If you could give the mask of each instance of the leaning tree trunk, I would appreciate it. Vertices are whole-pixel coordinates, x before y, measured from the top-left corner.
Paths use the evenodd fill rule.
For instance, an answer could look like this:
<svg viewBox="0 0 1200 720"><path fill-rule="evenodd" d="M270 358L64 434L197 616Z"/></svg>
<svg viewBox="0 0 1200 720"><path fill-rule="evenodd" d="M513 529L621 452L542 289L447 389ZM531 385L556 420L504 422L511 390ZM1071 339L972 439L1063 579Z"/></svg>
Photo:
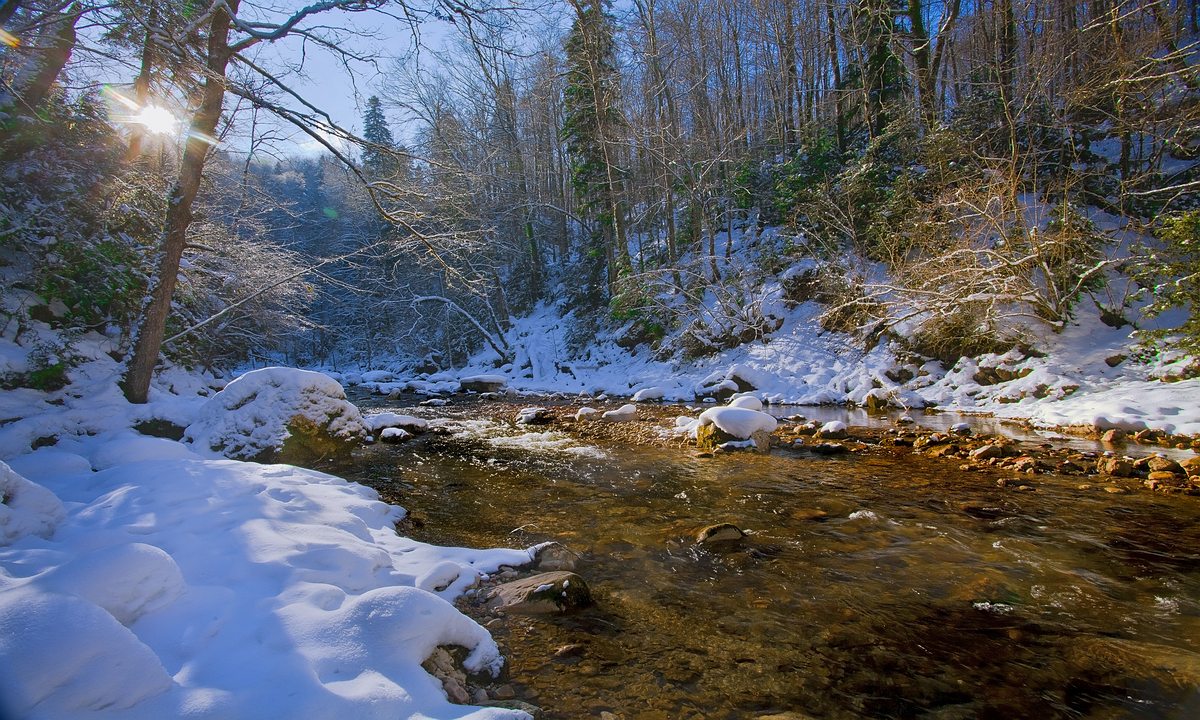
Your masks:
<svg viewBox="0 0 1200 720"><path fill-rule="evenodd" d="M213 13L207 47L206 76L201 103L194 115L176 183L171 193L164 228L160 262L156 280L143 316L134 351L122 384L126 398L132 403L146 403L154 368L157 364L189 226L192 220L192 207L199 188L212 137L220 118L226 85L226 69L232 54L228 42L232 14L237 12L239 0L228 0Z"/></svg>
<svg viewBox="0 0 1200 720"><path fill-rule="evenodd" d="M17 94L17 105L25 112L33 113L46 97L68 61L76 43L76 35L75 26L82 14L79 4L74 4L66 15L62 17L53 35L53 42L47 49L43 60L35 73L20 89Z"/></svg>

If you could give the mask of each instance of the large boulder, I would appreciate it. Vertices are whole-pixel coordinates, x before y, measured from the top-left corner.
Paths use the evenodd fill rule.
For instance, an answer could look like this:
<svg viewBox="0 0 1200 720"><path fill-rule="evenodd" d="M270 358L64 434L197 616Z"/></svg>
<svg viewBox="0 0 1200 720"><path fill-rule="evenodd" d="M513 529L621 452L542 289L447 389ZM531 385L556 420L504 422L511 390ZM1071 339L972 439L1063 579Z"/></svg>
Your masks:
<svg viewBox="0 0 1200 720"><path fill-rule="evenodd" d="M233 459L301 464L324 458L348 456L369 432L358 409L347 401L342 386L328 376L315 372L283 367L271 367L249 372L236 379L202 406L195 421L186 429L185 440Z"/></svg>
<svg viewBox="0 0 1200 720"><path fill-rule="evenodd" d="M707 410L700 415L698 423L695 429L698 448L703 451L710 451L725 443L753 440L756 448L763 451L769 449L770 435L777 427L777 420L771 415L747 408L737 407L720 407Z"/></svg>

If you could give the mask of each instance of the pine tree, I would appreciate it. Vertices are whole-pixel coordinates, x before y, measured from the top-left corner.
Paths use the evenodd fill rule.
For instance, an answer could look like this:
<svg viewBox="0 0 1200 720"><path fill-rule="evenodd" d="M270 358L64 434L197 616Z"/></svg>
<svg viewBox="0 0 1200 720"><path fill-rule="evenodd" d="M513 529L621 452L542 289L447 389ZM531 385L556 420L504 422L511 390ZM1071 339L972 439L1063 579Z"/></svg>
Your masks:
<svg viewBox="0 0 1200 720"><path fill-rule="evenodd" d="M371 96L368 101L363 123L363 138L372 144L362 152L362 165L371 179L393 179L400 167L395 154L397 149L395 141L383 112L380 99L376 96Z"/></svg>
<svg viewBox="0 0 1200 720"><path fill-rule="evenodd" d="M572 184L582 208L598 221L599 231L587 252L596 262L591 269L596 279L607 270L607 285L610 292L619 276L630 267L626 239L621 171L617 164L616 147L617 132L623 124L619 108L620 76L617 68L614 23L604 7L604 0L570 0L577 15L566 43L567 85L564 91L564 119L563 135L570 155Z"/></svg>

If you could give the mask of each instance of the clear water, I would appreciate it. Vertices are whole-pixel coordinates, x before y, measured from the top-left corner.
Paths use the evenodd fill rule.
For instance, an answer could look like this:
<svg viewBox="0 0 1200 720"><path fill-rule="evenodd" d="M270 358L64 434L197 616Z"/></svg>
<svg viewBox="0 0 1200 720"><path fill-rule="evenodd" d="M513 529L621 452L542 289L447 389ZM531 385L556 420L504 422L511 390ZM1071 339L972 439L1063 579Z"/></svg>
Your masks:
<svg viewBox="0 0 1200 720"><path fill-rule="evenodd" d="M695 458L687 450L602 446L603 457L497 447L474 433L371 448L339 473L372 485L425 523L413 534L431 542L473 546L520 546L555 539L582 554L578 569L599 599L595 608L574 616L548 619L513 617L489 627L508 656L510 679L520 699L545 707L550 718L587 718L608 710L626 718L745 718L791 711L792 717L1073 718L1200 718L1200 499L1138 491L1122 495L1078 488L1081 478L1032 477L1035 493L999 488L996 474L959 472L954 465L907 454L824 458L790 451ZM692 540L699 527L729 521L752 533L743 544L725 549L696 548ZM555 658L558 647L582 644L581 655ZM472 410L452 407L436 413L470 418Z"/></svg>

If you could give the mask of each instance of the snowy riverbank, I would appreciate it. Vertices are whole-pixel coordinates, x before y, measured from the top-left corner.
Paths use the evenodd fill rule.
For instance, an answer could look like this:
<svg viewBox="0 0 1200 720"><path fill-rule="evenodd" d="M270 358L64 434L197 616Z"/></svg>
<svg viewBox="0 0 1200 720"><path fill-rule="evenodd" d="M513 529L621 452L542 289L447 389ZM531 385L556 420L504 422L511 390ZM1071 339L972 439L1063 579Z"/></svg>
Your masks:
<svg viewBox="0 0 1200 720"><path fill-rule="evenodd" d="M58 392L0 391L6 421L0 432L0 586L0 718L398 718L521 718L522 711L451 705L441 684L420 665L440 644L469 647L467 667L480 671L497 670L504 662L487 631L454 608L451 601L485 572L530 562L530 550L441 548L397 536L394 526L405 510L380 502L374 490L325 474L289 466L235 462L172 440L137 434L131 426L156 417L185 425L202 402L203 378L168 373L147 406L126 405L113 382L115 367L96 357L70 386Z"/></svg>
<svg viewBox="0 0 1200 720"><path fill-rule="evenodd" d="M949 369L936 361L911 363L892 344L880 344L864 352L845 334L820 331L816 318L823 308L812 302L790 307L776 297L769 308L785 320L780 328L763 339L691 361L658 358L646 345L626 350L610 335L601 335L583 351L571 352L567 339L571 318L556 306L542 305L527 317L517 318L505 338L513 353L512 362L502 364L496 352L485 349L460 370L410 378L403 372L365 372L326 367L348 383L362 383L383 392L401 388L431 392L455 391L459 379L482 374L499 375L510 389L538 393L586 393L628 397L642 390L667 400L693 401L721 386L751 391L777 405L867 404L873 399L904 410L925 407L1032 421L1033 425L1160 430L1171 434L1200 435L1200 378L1174 381L1191 359L1159 356L1139 360L1128 330L1105 326L1094 311L1084 312L1061 333L1047 337L1039 355L1024 356L1016 352L962 359Z"/></svg>

